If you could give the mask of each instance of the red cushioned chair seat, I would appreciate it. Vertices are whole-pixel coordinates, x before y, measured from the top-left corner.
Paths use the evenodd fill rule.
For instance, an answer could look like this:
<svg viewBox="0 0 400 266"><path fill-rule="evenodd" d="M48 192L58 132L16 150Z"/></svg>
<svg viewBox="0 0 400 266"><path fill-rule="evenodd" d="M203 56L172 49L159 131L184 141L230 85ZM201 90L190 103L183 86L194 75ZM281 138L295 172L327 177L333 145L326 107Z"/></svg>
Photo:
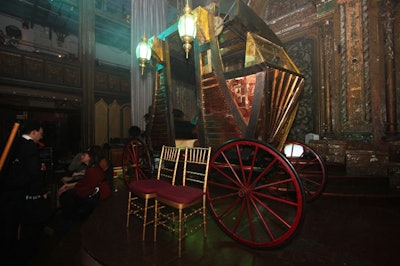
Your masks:
<svg viewBox="0 0 400 266"><path fill-rule="evenodd" d="M188 204L195 201L199 199L203 196L203 190L201 189L196 188L188 186L170 186L165 188L158 191L157 193L157 197L165 199L171 201L183 204Z"/></svg>
<svg viewBox="0 0 400 266"><path fill-rule="evenodd" d="M164 188L172 185L163 180L151 179L144 179L146 180L135 181L128 184L129 189L133 192L146 194L157 193L160 188Z"/></svg>

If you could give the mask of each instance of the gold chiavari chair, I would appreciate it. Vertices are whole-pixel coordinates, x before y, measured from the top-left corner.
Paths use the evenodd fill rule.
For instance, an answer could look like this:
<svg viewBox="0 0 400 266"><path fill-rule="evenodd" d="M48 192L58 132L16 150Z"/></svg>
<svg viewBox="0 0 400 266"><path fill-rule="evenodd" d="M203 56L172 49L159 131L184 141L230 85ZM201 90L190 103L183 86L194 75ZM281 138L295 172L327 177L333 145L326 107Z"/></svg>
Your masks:
<svg viewBox="0 0 400 266"><path fill-rule="evenodd" d="M165 187L158 190L155 200L154 238L155 242L157 238L157 228L159 225L178 234L178 256L181 257L182 243L182 239L203 226L203 236L206 237L206 191L208 175L208 171L211 152L211 147L206 148L196 147L190 148L186 147L185 150L183 170L182 185L177 185ZM178 228L175 227L176 221L176 215L172 215L163 211L168 209L172 209L172 214L178 212L177 218ZM200 222L194 218L196 214L201 216ZM190 217L190 228L187 227ZM173 220L171 226L171 219Z"/></svg>
<svg viewBox="0 0 400 266"><path fill-rule="evenodd" d="M142 239L145 240L146 226L154 222L154 220L147 221L148 214L148 210L155 208L153 203L149 205L149 200L155 198L158 190L170 186L174 184L181 150L175 147L163 146L162 149L157 174L157 178L144 179L131 182L127 184L129 191L127 213L126 227L129 227L130 216L133 214L143 220Z"/></svg>

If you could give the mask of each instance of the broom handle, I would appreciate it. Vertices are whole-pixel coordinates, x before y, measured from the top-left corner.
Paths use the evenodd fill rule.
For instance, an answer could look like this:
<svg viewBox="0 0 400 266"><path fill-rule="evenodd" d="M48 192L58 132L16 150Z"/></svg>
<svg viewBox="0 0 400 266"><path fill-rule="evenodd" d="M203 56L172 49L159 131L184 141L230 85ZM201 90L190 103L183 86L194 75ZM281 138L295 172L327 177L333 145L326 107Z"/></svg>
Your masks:
<svg viewBox="0 0 400 266"><path fill-rule="evenodd" d="M16 135L20 124L18 123L14 123L14 125L7 142L0 159L0 171L2 170L3 166L8 154L12 144Z"/></svg>

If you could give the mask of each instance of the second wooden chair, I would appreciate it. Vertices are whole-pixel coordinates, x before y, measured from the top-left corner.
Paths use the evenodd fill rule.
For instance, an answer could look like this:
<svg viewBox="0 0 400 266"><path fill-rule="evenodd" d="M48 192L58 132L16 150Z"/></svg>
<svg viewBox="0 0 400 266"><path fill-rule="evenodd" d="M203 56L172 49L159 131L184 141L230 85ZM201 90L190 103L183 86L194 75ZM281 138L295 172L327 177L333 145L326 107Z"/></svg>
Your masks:
<svg viewBox="0 0 400 266"><path fill-rule="evenodd" d="M129 190L127 212L126 227L129 227L130 216L133 214L143 220L142 227L142 240L145 240L146 226L154 222L154 220L148 221L148 211L154 208L154 204L148 202L152 199L156 197L158 190L174 185L180 154L180 149L175 147L163 146L160 157L157 174L157 178L152 178L133 181L127 184Z"/></svg>

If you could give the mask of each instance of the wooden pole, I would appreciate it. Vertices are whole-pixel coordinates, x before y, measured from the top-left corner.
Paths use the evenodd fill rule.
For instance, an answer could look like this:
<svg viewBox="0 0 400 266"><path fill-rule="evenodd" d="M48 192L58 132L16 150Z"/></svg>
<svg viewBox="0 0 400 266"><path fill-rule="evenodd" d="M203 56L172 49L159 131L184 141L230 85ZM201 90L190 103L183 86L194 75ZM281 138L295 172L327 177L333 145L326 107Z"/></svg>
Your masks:
<svg viewBox="0 0 400 266"><path fill-rule="evenodd" d="M0 159L0 171L2 170L3 166L8 154L12 144L14 140L18 130L20 124L18 123L14 123L14 125L7 142Z"/></svg>

